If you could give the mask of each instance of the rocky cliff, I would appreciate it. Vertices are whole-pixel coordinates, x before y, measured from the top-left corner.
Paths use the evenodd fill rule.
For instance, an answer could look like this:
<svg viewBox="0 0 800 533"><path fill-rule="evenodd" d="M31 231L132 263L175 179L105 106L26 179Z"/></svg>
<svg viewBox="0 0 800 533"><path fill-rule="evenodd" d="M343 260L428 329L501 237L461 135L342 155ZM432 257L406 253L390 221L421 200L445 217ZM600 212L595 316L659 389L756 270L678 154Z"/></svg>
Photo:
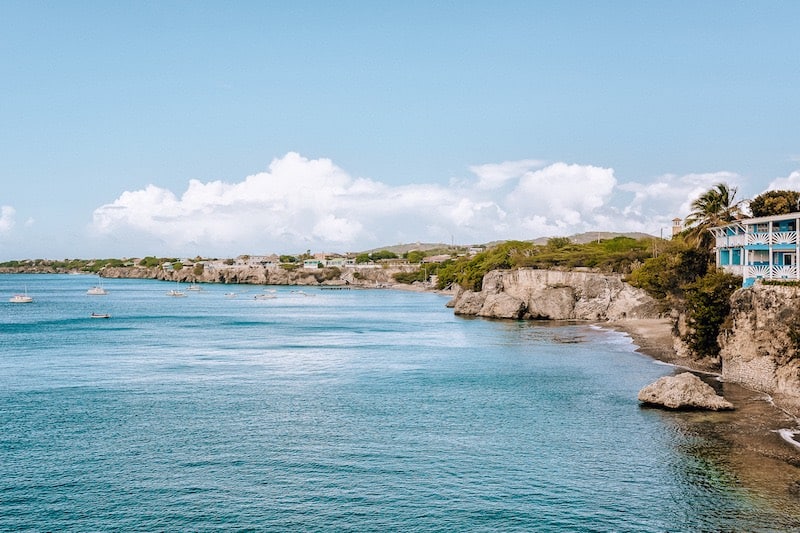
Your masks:
<svg viewBox="0 0 800 533"><path fill-rule="evenodd" d="M100 273L103 278L123 278L154 279L192 283L204 283L278 285L349 285L371 287L395 283L392 275L403 270L403 267L362 269L343 268L325 268L313 269L297 268L290 270L282 268L268 268L257 266L242 266L233 265L225 267L206 268L199 272L187 267L177 271L165 270L159 267L147 268L138 266L130 267L106 267Z"/></svg>
<svg viewBox="0 0 800 533"><path fill-rule="evenodd" d="M463 291L452 302L455 314L502 318L562 320L618 320L628 318L655 318L659 316L656 302L642 290L624 283L621 276L591 272L521 269L491 271L484 276L482 292Z"/></svg>
<svg viewBox="0 0 800 533"><path fill-rule="evenodd" d="M725 380L738 382L750 388L772 394L800 397L800 288L784 286L766 286L758 284L750 288L737 290L731 298L731 312L729 326L719 337L722 376Z"/></svg>

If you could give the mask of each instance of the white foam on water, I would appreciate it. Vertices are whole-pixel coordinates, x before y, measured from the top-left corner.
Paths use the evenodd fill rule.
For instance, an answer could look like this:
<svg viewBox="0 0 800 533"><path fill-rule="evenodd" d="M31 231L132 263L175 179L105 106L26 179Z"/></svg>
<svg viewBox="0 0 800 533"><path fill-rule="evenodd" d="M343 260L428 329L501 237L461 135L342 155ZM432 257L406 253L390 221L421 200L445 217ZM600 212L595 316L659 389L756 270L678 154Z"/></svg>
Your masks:
<svg viewBox="0 0 800 533"><path fill-rule="evenodd" d="M795 429L780 429L776 431L784 440L792 445L800 450L800 442L799 442L793 438L800 432L800 430Z"/></svg>

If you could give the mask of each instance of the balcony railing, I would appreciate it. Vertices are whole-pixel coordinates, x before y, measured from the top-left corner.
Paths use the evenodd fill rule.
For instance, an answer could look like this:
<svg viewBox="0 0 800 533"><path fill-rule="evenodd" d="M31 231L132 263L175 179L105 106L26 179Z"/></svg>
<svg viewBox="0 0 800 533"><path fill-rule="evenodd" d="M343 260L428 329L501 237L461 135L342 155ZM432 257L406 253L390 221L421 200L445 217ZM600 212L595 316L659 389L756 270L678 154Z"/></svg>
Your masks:
<svg viewBox="0 0 800 533"><path fill-rule="evenodd" d="M770 265L748 265L744 266L738 265L726 265L722 267L724 271L747 278L778 279L798 279L798 269L796 265L786 266Z"/></svg>
<svg viewBox="0 0 800 533"><path fill-rule="evenodd" d="M771 234L771 240L772 244L797 244L797 231L790 231L788 232L775 232Z"/></svg>
<svg viewBox="0 0 800 533"><path fill-rule="evenodd" d="M716 240L716 247L719 248L729 247L744 246L747 242L747 236L743 234L733 235L719 237Z"/></svg>
<svg viewBox="0 0 800 533"><path fill-rule="evenodd" d="M744 235L735 235L719 237L715 240L717 248L741 246L746 244L751 245L788 244L798 244L798 231L788 231L786 232L762 233L751 233Z"/></svg>
<svg viewBox="0 0 800 533"><path fill-rule="evenodd" d="M747 235L747 244L751 245L755 244L759 244L766 245L770 244L770 233L751 233Z"/></svg>

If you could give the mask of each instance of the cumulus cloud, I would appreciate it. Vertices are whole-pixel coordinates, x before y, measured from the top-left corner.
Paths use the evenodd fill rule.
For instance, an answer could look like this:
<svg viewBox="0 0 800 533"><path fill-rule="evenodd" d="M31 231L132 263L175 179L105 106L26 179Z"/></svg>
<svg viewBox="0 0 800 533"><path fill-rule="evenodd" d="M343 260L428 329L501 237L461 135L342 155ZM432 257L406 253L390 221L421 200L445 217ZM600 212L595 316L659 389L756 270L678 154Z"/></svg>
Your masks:
<svg viewBox="0 0 800 533"><path fill-rule="evenodd" d="M726 183L732 186L736 187L741 180L740 176L729 172L716 172L712 173L696 173L679 176L668 174L659 177L649 183L628 182L620 185L618 190L633 193L633 197L621 213L626 217L636 218L683 217L691 211L691 203L702 194L718 183Z"/></svg>
<svg viewBox="0 0 800 533"><path fill-rule="evenodd" d="M800 171L794 171L789 176L773 180L766 189L767 191L784 190L800 190Z"/></svg>
<svg viewBox="0 0 800 533"><path fill-rule="evenodd" d="M520 213L530 213L524 219L526 228L536 227L557 229L559 234L574 228L582 228L590 216L608 200L617 182L613 169L584 165L556 163L539 170L526 172L519 180L517 187L506 198L506 203Z"/></svg>
<svg viewBox="0 0 800 533"><path fill-rule="evenodd" d="M692 199L719 181L735 184L739 177L729 173L695 174L683 176L665 175L649 183L627 182L620 185L613 169L560 162L544 166L534 159L470 166L472 176L446 184L424 183L395 186L368 178L354 177L328 159L309 159L292 152L272 161L267 170L236 181L188 181L186 189L180 195L152 183L139 190L124 192L115 200L94 210L93 230L107 238L147 242L173 253L260 253L311 249L318 250L349 251L402 242L420 241L478 243L501 239L529 239L544 236L568 235L585 231L640 231L655 234L675 216L685 216Z"/></svg>
<svg viewBox="0 0 800 533"><path fill-rule="evenodd" d="M508 161L497 164L493 163L473 166L469 167L470 171L477 176L479 180L476 186L478 189L485 190L495 189L500 187L510 180L517 178L534 168L540 167L544 165L542 161L530 159L515 161Z"/></svg>
<svg viewBox="0 0 800 533"><path fill-rule="evenodd" d="M9 232L15 225L16 210L12 206L4 205L0 207L0 233Z"/></svg>

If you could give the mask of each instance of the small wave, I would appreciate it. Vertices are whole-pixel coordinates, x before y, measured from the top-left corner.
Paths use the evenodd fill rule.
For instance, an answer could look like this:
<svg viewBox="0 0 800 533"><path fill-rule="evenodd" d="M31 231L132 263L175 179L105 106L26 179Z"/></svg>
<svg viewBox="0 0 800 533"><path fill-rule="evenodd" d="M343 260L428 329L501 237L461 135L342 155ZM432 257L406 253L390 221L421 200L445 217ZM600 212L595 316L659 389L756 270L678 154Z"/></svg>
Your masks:
<svg viewBox="0 0 800 533"><path fill-rule="evenodd" d="M672 363L666 362L659 360L654 359L653 362L653 364L661 366L675 367L678 366Z"/></svg>
<svg viewBox="0 0 800 533"><path fill-rule="evenodd" d="M800 443L794 437L799 434L800 434L800 430L794 429L780 429L776 431L785 441L797 448L800 449Z"/></svg>

